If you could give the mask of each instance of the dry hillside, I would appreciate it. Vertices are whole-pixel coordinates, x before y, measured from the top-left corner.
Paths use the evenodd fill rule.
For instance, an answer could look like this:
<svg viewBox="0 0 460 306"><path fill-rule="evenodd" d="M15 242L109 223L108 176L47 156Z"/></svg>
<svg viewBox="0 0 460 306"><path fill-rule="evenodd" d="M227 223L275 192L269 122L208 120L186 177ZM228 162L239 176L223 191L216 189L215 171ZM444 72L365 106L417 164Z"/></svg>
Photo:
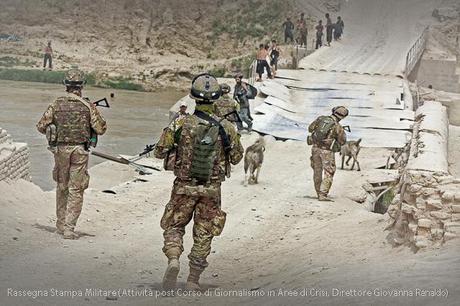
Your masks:
<svg viewBox="0 0 460 306"><path fill-rule="evenodd" d="M60 70L76 65L88 72L93 72L98 81L110 78L130 80L142 83L148 89L169 86L179 86L190 78L193 73L205 70L211 70L218 75L247 68L255 48L261 42L267 41L272 38L281 38L283 20L290 14L295 21L300 10L304 11L312 24L316 20L314 16L328 9L334 9L336 1L311 1L302 6L295 0L280 1L274 0L238 0L234 1L214 0L117 0L108 1L72 0L67 1L49 0L4 0L0 14L0 34L4 39L0 41L0 67L40 68L42 64L42 51L47 41L52 41L55 54L55 69ZM6 41L7 35L14 35L19 41Z"/></svg>

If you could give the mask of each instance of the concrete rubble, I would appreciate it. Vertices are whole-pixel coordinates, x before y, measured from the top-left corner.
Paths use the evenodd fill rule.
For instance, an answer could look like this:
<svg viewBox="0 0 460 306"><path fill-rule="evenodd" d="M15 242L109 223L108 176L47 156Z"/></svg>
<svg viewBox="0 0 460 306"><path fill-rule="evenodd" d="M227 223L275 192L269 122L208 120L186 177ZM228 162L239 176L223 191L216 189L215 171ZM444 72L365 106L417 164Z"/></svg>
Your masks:
<svg viewBox="0 0 460 306"><path fill-rule="evenodd" d="M6 130L0 128L0 181L14 181L20 179L30 180L30 166L29 151L28 147L26 143L17 143L13 142L12 137L8 134Z"/></svg>

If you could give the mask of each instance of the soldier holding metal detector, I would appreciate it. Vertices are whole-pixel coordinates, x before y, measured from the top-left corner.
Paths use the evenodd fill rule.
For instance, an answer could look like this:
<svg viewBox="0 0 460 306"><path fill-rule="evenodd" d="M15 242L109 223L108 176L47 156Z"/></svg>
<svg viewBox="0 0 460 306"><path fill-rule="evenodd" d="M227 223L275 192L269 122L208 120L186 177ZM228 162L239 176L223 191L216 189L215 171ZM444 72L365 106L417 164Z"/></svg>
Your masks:
<svg viewBox="0 0 460 306"><path fill-rule="evenodd" d="M330 201L332 200L327 196L332 185L334 175L336 170L335 157L335 153L340 151L342 145L346 144L346 136L344 127L340 125L340 121L348 115L348 111L344 106L333 107L331 116L320 116L309 126L308 131L312 134L307 137L307 144L312 145L311 166L313 169L313 175L314 185L319 201Z"/></svg>
<svg viewBox="0 0 460 306"><path fill-rule="evenodd" d="M90 146L95 146L97 142L97 135L103 135L107 129L106 122L97 109L95 105L82 97L82 90L85 80L83 72L76 69L71 69L66 74L64 83L66 87L67 95L58 98L50 104L37 125L38 131L47 136L50 151L54 154L55 162L53 173L53 179L57 182L56 197L56 209L57 219L56 224L57 232L63 235L64 239L79 239L78 235L74 230L82 209L83 201L83 194L89 183L89 176L87 171Z"/></svg>

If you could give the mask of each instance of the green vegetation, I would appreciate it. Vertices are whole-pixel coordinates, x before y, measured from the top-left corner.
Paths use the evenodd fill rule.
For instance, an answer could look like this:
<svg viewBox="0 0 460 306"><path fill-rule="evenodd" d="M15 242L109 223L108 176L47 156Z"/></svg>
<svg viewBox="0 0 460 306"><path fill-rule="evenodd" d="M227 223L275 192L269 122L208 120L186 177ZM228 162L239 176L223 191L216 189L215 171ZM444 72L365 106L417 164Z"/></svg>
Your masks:
<svg viewBox="0 0 460 306"><path fill-rule="evenodd" d="M395 189L397 187L393 187L384 192L383 194L379 195L380 197L377 201L375 205L374 212L380 213L383 214L387 212L388 208L391 204L396 194Z"/></svg>
<svg viewBox="0 0 460 306"><path fill-rule="evenodd" d="M274 38L280 36L281 32L281 25L290 7L289 1L283 1L271 0L267 1L255 0L250 0L246 2L243 2L237 11L232 13L227 12L225 16L217 16L212 25L212 39L215 40L221 35L225 33L238 40L242 41L248 38L262 39L267 36Z"/></svg>
<svg viewBox="0 0 460 306"><path fill-rule="evenodd" d="M220 66L222 67L215 67L209 70L209 73L215 77L224 77L226 73L226 69L225 66Z"/></svg>
<svg viewBox="0 0 460 306"><path fill-rule="evenodd" d="M128 80L118 80L114 81L110 80L102 81L104 82L102 83L111 88L128 90L141 91L145 90L141 84L133 83Z"/></svg>
<svg viewBox="0 0 460 306"><path fill-rule="evenodd" d="M65 71L52 71L33 69L11 69L0 68L0 79L18 81L37 82L48 83L61 84L65 76ZM87 85L99 87L106 87L120 89L141 91L145 90L141 84L132 83L130 79L119 78L98 82L95 73L90 73L86 75Z"/></svg>
<svg viewBox="0 0 460 306"><path fill-rule="evenodd" d="M46 71L35 69L0 69L0 79L8 80L21 81L37 82L50 83L61 83L64 78L65 72L61 71Z"/></svg>
<svg viewBox="0 0 460 306"><path fill-rule="evenodd" d="M2 56L4 57L0 57L0 67L8 67L21 66L32 67L36 64L35 62L28 59L27 59L24 61L22 61L16 58L8 56Z"/></svg>

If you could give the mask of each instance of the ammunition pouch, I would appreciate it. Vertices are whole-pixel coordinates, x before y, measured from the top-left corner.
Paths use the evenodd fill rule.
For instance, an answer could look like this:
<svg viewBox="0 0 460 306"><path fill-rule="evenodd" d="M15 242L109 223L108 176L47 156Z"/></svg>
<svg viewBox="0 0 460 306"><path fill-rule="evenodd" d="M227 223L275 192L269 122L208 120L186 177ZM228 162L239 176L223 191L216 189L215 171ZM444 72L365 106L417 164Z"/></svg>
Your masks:
<svg viewBox="0 0 460 306"><path fill-rule="evenodd" d="M98 134L92 129L91 128L90 139L88 141L87 150L90 147L96 148L98 141Z"/></svg>
<svg viewBox="0 0 460 306"><path fill-rule="evenodd" d="M55 147L57 144L57 130L56 125L52 124L51 124L47 126L46 131L46 136L48 143L49 146L51 147Z"/></svg>
<svg viewBox="0 0 460 306"><path fill-rule="evenodd" d="M204 185L200 185L194 186L193 186L188 185L184 186L184 194L188 196L205 197L218 197L219 195L219 189L218 187L210 186L205 187Z"/></svg>
<svg viewBox="0 0 460 306"><path fill-rule="evenodd" d="M167 152L165 159L164 157L163 166L164 170L169 171L173 171L175 167L176 159L176 148L173 148Z"/></svg>

